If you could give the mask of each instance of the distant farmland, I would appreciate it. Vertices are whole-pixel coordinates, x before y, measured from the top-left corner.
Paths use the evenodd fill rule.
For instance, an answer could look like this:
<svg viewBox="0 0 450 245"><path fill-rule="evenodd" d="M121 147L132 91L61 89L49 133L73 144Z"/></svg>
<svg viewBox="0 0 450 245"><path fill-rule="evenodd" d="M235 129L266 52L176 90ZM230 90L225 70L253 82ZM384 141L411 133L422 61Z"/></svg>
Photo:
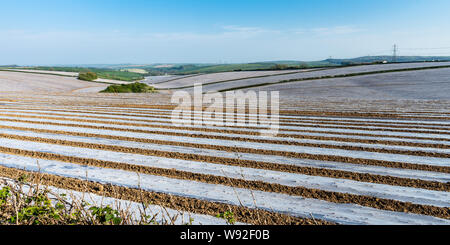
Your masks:
<svg viewBox="0 0 450 245"><path fill-rule="evenodd" d="M128 82L142 80L145 78L145 75L140 72L122 71L110 69L90 68L65 67L64 67L30 67L25 70L29 70L40 72L58 74L58 73L70 75L78 74L80 72L84 72L91 71L96 73L99 77L99 78L112 80L116 80ZM25 69L15 69L16 70L23 70Z"/></svg>

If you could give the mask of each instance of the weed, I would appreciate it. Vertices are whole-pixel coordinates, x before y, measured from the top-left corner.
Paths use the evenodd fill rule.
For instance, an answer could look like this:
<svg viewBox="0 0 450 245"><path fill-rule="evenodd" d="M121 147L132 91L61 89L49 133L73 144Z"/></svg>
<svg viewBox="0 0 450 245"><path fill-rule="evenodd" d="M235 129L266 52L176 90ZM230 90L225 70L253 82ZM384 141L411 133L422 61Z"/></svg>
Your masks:
<svg viewBox="0 0 450 245"><path fill-rule="evenodd" d="M226 211L226 212L218 214L216 217L219 218L226 220L227 224L232 225L233 225L237 222L236 221L234 217L234 213L230 211Z"/></svg>
<svg viewBox="0 0 450 245"><path fill-rule="evenodd" d="M92 207L89 209L94 217L97 221L98 222L103 225L118 225L122 223L122 219L120 216L120 212L117 210L112 209L109 205L108 206L101 208L103 207Z"/></svg>

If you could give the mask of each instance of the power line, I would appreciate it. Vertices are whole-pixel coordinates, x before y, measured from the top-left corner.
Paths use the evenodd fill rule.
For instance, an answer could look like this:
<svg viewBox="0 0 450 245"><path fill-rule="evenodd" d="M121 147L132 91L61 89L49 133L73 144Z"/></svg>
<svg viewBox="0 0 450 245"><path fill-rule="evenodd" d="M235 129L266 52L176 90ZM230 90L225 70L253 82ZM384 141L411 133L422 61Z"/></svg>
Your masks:
<svg viewBox="0 0 450 245"><path fill-rule="evenodd" d="M405 53L409 56L437 56L446 55L450 54L450 53L448 50L447 52L431 53L421 53L411 52L407 52Z"/></svg>
<svg viewBox="0 0 450 245"><path fill-rule="evenodd" d="M406 50L433 50L446 49L450 49L450 47L437 47L435 48L402 48L403 51L403 49Z"/></svg>

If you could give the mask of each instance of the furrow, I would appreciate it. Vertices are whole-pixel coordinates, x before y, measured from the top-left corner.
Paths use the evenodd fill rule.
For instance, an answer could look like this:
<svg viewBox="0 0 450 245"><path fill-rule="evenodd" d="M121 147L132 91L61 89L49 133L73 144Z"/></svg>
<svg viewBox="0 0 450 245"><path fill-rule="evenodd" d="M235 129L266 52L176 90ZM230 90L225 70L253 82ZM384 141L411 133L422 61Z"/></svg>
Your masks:
<svg viewBox="0 0 450 245"><path fill-rule="evenodd" d="M450 181L450 176L443 173L436 173L412 170L360 165L347 163L331 162L301 159L278 156L266 156L264 161L280 164L288 164L302 167L320 169L337 170L344 171L337 175L335 171L318 172L317 175L351 179L378 183L377 178L369 179L362 174L370 174L397 177L404 179L418 179L428 181L436 181L445 183ZM90 129L80 130L70 130L70 128L56 128L70 131L59 131L35 128L1 127L4 132L11 135L46 138L55 139L77 141L92 143L100 143L112 145L118 145L131 146L133 142L146 143L141 145L135 144L141 148L152 148L155 143L163 143L155 139L158 135L146 135L130 133L124 134L120 132L91 130ZM260 156L255 154L241 153L238 155L232 153L227 155L230 158L237 157L243 160L259 160ZM210 154L203 149L202 154L212 156L223 155L223 151L210 151ZM379 182L384 184L397 183L401 183L398 185L405 185L403 182L395 181L388 181L386 182ZM171 141L166 143L175 146L182 145L182 143L174 144ZM180 148L176 148L178 152L182 152ZM140 138L133 138L128 136L142 137ZM353 172L359 173L357 177ZM412 186L417 187L423 185L413 185ZM310 174L308 171L303 174ZM432 187L423 187L427 189ZM411 184L406 185L411 186Z"/></svg>
<svg viewBox="0 0 450 245"><path fill-rule="evenodd" d="M66 177L59 175L25 171L13 168L8 168L0 166L0 174L1 176L17 180L24 176L28 177L29 181L34 182L39 182L45 185L53 186L57 188L82 192L87 192L108 197L142 203L149 203L187 212L215 216L220 213L227 211L233 212L236 216L237 221L257 225L311 225L315 224L330 225L331 223L326 221L295 217L284 214L258 209L253 209L241 206L224 203L212 202L204 200L187 197L177 196L160 192L155 192L143 190L137 187L131 188L124 186L101 183L72 177Z"/></svg>
<svg viewBox="0 0 450 245"><path fill-rule="evenodd" d="M150 129L156 131L173 131L178 130L177 132L183 131L187 133L218 133L233 134L246 135L261 136L261 130L256 130L248 129L244 131L238 129L234 130L226 127L222 128L217 127L216 129L202 126L191 126L187 127L183 126L175 126L171 124L165 125L161 124L143 125L139 126L133 125L123 125L123 123L117 123L108 121L108 124L103 121L82 120L57 118L50 119L27 117L23 117L28 120L20 120L18 116L14 116L8 117L4 116L0 116L1 121L34 122L39 123L54 124L52 125L61 124L59 125L69 122L77 122L77 125L85 127L111 127L111 125L118 129L133 131L149 131ZM388 131L367 130L323 128L304 127L304 130L298 130L295 132L291 132L285 131L277 135L277 137L284 138L301 138L303 135L298 133L323 133L343 135L380 137L395 137L413 139L417 139L443 141L450 141L450 136L438 132L435 134L428 132L424 133L386 132Z"/></svg>
<svg viewBox="0 0 450 245"><path fill-rule="evenodd" d="M295 173L313 176L320 176L347 179L377 183L385 183L390 185L411 186L427 189L448 191L450 184L433 181L427 181L415 179L398 178L391 176L382 176L370 174L360 174L347 171L342 171L319 168L306 167L266 162L228 158L213 158L221 152L214 151L210 156L200 155L194 155L197 159L183 158L183 154L190 156L193 154L180 153L181 151L178 147L176 153L181 154L174 159L193 161L202 161L206 163L211 163L224 165L250 168L255 169L270 170L280 172ZM114 145L108 145L52 139L18 136L11 135L7 136L2 136L9 140L2 140L3 144L12 147L25 149L24 144L31 148L32 142L42 142L48 144L52 144L64 146L77 147L69 149L77 150L78 155L86 154L82 151L76 149L80 147L87 149L112 151L108 154L113 154L112 152L139 154L145 156L162 157L167 160L172 157L165 152L139 148L121 147ZM50 151L51 148L41 148L44 147L51 147L37 143L42 151ZM15 142L21 141L15 144L11 144L11 140ZM111 142L111 144L118 144L121 142ZM65 151L65 154L71 154L70 151ZM27 144L22 140L31 141ZM98 155L101 153L93 153L93 155Z"/></svg>
<svg viewBox="0 0 450 245"><path fill-rule="evenodd" d="M143 174L138 176L134 179L130 176L130 172L114 169L109 169L94 167L88 167L88 168L67 163L44 160L39 161L39 165L33 162L33 157L27 161L21 157L20 164L8 163L8 167L25 168L35 172L39 170L43 173L55 174L67 177L75 177L83 179L87 178L102 183L110 183L114 184L119 183L124 186L131 187L140 186L144 189L154 191L160 191L177 195L199 198L205 198L209 201L230 203L229 202L237 199L238 203L245 202L244 206L257 207L265 209L269 209L268 205L278 212L290 212L290 215L300 216L299 214L291 211L297 206L291 206L298 204L300 200L295 194L288 195L281 193L258 190L256 183L251 184L251 190L240 187L238 183L234 183L232 178L227 178L230 186L180 179L175 179L159 176ZM360 205L369 208L379 210L378 212L389 211L402 212L406 214L417 214L449 219L449 207L439 207L427 205L422 205L368 196L362 196L302 188L299 194L302 194L301 198L308 196L306 200L323 201L330 205L339 207L343 204L352 205ZM278 207L273 208L275 198L281 198L285 201ZM255 195L255 199L244 198L249 194ZM342 215L341 211L334 210L338 215ZM228 195L223 196L224 192L228 192ZM237 197L232 197L233 192ZM306 208L301 206L301 211ZM281 186L278 188L287 188ZM237 204L235 200L233 204Z"/></svg>
<svg viewBox="0 0 450 245"><path fill-rule="evenodd" d="M347 126L372 126L377 127L400 128L404 128L417 129L419 126L421 129L442 130L450 130L449 125L444 125L424 126L423 124L403 123L379 123L359 121L336 121L325 119L320 120L316 119L304 119L294 123L284 123L286 122L280 119L280 125L282 129L295 129L295 126L299 126L307 124L307 125L316 124ZM150 119L144 119L141 117L129 115L129 116L120 115L114 116L108 116L104 114L93 114L77 112L63 112L51 113L50 111L38 110L34 111L30 110L21 110L23 111L1 109L2 112L14 113L22 115L37 115L60 116L70 116L74 118L81 117L86 118L112 120L118 120L140 122L171 122L171 114L165 114L145 115ZM236 118L237 123L247 122L241 118ZM207 123L219 122L222 120L206 120ZM192 120L201 119L201 117L193 116ZM255 127L235 127L238 128L248 128L259 129ZM248 117L243 119L248 120Z"/></svg>

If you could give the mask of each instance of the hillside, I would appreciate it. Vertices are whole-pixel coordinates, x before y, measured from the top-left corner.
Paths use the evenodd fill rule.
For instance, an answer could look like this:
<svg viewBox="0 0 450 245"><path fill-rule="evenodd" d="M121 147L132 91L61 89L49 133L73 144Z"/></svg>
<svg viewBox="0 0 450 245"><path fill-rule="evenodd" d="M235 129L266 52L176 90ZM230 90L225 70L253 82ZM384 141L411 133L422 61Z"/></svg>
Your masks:
<svg viewBox="0 0 450 245"><path fill-rule="evenodd" d="M361 57L346 59L330 59L315 61L301 61L289 60L269 61L249 63L216 64L197 64L193 63L177 64L169 64L139 65L128 65L125 67L116 66L115 69L126 68L128 69L135 68L146 70L150 75L163 75L167 74L176 75L186 75L204 73L216 73L223 72L246 71L275 70L289 70L311 68L334 67L341 66L365 64L378 63L385 61L390 63L394 62L394 58L391 56L364 56L366 57ZM398 56L396 62L400 63L423 62L450 61L450 57L438 56Z"/></svg>
<svg viewBox="0 0 450 245"><path fill-rule="evenodd" d="M387 61L388 62L394 62L394 60L393 56L363 56L365 57L361 57L349 59L328 59L323 62L325 62L333 64L342 65L353 64L370 63ZM415 62L429 62L446 61L450 61L450 57L438 56L399 56L396 58L396 62L402 63Z"/></svg>

